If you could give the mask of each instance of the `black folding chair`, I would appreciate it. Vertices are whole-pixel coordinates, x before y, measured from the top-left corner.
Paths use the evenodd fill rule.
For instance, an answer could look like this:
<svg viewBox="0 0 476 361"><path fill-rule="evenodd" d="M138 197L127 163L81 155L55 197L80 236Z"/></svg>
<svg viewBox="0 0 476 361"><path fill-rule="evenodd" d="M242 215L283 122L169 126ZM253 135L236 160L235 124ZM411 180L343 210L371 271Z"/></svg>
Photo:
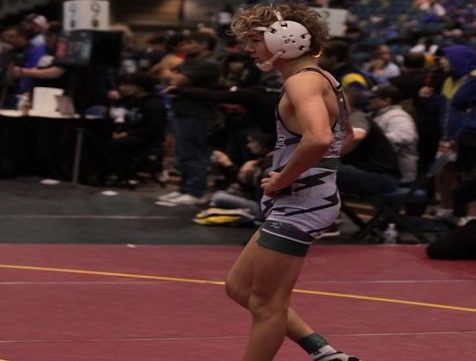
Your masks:
<svg viewBox="0 0 476 361"><path fill-rule="evenodd" d="M364 196L352 194L341 194L342 203L341 209L346 215L359 229L351 237L360 240L370 235L380 242L385 242L382 230L390 223L395 223L398 229L404 232L409 233L416 237L420 242L427 243L431 240L415 226L408 222L404 222L406 216L402 211L406 204L415 204L426 205L429 199L427 192L423 187L447 164L450 158L450 154L443 154L434 161L426 173L422 175L408 188L400 187L394 192ZM374 207L374 211L370 219L366 220L361 216L351 207L347 203L352 201L370 204Z"/></svg>

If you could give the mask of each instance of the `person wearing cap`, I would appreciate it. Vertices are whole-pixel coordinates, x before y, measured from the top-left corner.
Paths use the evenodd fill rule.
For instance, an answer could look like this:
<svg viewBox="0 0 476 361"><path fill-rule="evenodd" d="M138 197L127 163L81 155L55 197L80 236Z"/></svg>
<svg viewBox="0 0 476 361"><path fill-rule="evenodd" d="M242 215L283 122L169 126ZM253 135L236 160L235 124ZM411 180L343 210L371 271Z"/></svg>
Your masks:
<svg viewBox="0 0 476 361"><path fill-rule="evenodd" d="M286 336L299 345L313 361L358 361L357 358L338 351L322 336L316 333L290 306L292 291L300 274L308 249L322 231L334 223L340 211L340 200L336 183L336 175L342 146L351 141L352 131L348 118L348 111L342 88L333 76L316 65L316 59L328 37L327 28L313 9L300 4L284 4L274 5L263 4L245 9L241 9L235 14L231 26L233 33L244 42L244 49L255 60L261 71L277 70L285 82L277 105L276 116L277 141L273 155L272 171L261 180L261 187L264 194L261 201L265 221L258 231L254 234L228 274L226 281L226 291L229 297L249 311L252 317L252 328L242 361L272 361Z"/></svg>
<svg viewBox="0 0 476 361"><path fill-rule="evenodd" d="M370 107L374 112L373 119L381 128L386 136L390 141L397 155L400 168L401 176L400 183L403 185L410 184L416 180L418 171L418 135L415 122L411 115L404 110L400 104L401 98L401 93L394 85L382 85L374 88L370 103Z"/></svg>

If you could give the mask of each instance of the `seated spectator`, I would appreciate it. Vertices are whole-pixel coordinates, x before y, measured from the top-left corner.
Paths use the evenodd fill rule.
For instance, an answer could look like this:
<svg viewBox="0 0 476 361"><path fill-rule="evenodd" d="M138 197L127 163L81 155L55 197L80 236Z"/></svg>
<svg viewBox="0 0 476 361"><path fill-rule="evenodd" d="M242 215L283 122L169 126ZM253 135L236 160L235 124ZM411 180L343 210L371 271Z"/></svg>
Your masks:
<svg viewBox="0 0 476 361"><path fill-rule="evenodd" d="M340 192L344 194L359 195L368 195L391 192L396 190L400 176L398 159L394 150L390 142L381 129L370 116L362 111L366 106L366 100L364 95L360 91L353 89L349 89L347 93L351 110L350 119L354 135L354 141L349 147L343 150L341 160L342 164L337 171L337 184Z"/></svg>
<svg viewBox="0 0 476 361"><path fill-rule="evenodd" d="M154 164L156 168L152 170L157 174L161 169L161 165L166 123L166 110L160 97L154 94L154 82L147 74L137 73L124 76L120 81L119 90L121 96L120 103L121 107L117 107L112 110L112 114L114 122L114 127L109 144L109 149L111 153L113 166L112 170L122 181L134 178L140 162L144 158Z"/></svg>
<svg viewBox="0 0 476 361"><path fill-rule="evenodd" d="M221 167L230 182L226 190L221 190L214 193L210 199L209 206L213 208L228 209L246 209L253 216L253 220L261 220L263 216L261 212L259 202L262 195L260 184L262 176L266 175L271 170L272 160L271 153L274 147L275 141L274 137L263 133L258 130L254 130L249 134L247 143L250 153L254 155L255 159L249 160L242 165L239 169L235 166L227 155L223 152L215 151L212 156L212 163Z"/></svg>
<svg viewBox="0 0 476 361"><path fill-rule="evenodd" d="M399 163L399 168L402 175L400 180L401 184L408 184L413 182L417 179L418 157L417 149L418 145L418 136L415 123L411 115L404 111L399 103L401 99L401 95L398 89L391 85L384 85L376 88L373 93L370 103L370 107L374 112L374 119L390 142L396 152Z"/></svg>
<svg viewBox="0 0 476 361"><path fill-rule="evenodd" d="M445 7L440 4L437 0L418 0L416 1L418 8L422 14L420 20L423 22L428 22L437 21L446 15L446 11Z"/></svg>

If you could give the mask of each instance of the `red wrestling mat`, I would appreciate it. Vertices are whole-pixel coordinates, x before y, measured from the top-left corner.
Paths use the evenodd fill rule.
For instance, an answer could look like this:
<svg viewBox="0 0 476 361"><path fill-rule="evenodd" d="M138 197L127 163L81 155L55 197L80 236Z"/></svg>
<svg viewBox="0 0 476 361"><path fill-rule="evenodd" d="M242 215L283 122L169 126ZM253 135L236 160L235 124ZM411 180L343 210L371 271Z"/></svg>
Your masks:
<svg viewBox="0 0 476 361"><path fill-rule="evenodd" d="M214 360L239 361L249 327L249 316L226 298L222 282L229 268L240 252L240 247L212 246L141 246L133 248L121 246L63 245L0 245L0 360L17 361L72 361L83 360L106 361L205 361ZM476 263L461 261L448 262L427 260L422 246L315 246L311 252L294 295L293 306L337 348L354 353L366 361L446 361L450 359L473 360L476 352ZM290 342L286 342L277 357L276 361L307 360L307 356Z"/></svg>

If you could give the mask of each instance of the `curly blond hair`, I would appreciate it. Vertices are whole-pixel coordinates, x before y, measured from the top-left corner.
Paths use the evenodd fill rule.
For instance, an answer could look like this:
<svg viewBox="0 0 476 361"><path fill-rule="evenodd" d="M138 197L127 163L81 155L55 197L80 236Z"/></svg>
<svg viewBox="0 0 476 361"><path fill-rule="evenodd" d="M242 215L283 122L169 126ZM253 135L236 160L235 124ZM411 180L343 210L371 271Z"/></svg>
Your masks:
<svg viewBox="0 0 476 361"><path fill-rule="evenodd" d="M269 26L278 20L275 13L277 10L284 20L294 21L300 23L309 31L311 38L310 53L314 55L318 55L326 42L329 38L328 26L322 21L319 14L314 10L304 5L298 4L280 4L275 6L264 4L259 4L252 7L239 9L234 16L231 25L232 34L239 39L246 37L248 33L256 27L261 26L265 27Z"/></svg>

